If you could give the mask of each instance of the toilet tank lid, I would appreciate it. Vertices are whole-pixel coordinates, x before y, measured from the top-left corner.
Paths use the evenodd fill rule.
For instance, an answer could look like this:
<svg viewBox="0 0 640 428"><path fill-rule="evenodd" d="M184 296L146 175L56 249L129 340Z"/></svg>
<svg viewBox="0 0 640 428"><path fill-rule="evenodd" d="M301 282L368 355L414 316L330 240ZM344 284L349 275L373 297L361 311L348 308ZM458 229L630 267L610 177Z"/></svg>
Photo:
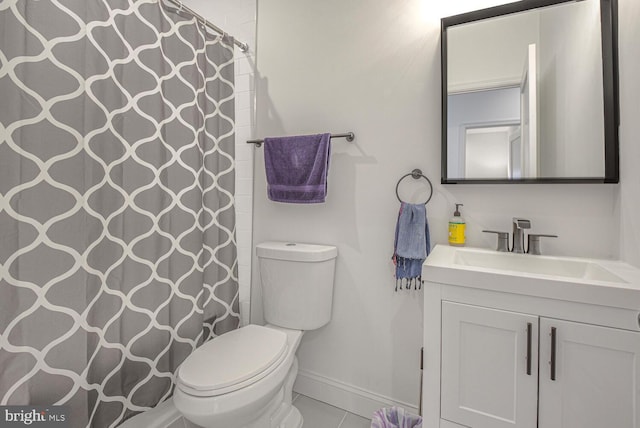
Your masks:
<svg viewBox="0 0 640 428"><path fill-rule="evenodd" d="M259 243L256 247L256 253L258 257L265 258L292 261L313 262L324 261L336 258L338 251L336 246L314 244L287 242L272 242Z"/></svg>

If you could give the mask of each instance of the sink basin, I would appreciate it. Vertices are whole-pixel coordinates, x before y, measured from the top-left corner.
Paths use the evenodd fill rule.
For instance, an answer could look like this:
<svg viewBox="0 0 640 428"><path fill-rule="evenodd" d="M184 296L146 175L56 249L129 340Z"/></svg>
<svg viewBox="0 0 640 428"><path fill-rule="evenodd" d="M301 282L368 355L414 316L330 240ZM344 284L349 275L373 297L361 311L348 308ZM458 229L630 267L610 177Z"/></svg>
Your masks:
<svg viewBox="0 0 640 428"><path fill-rule="evenodd" d="M480 289L494 292L526 295L544 299L562 300L628 309L629 325L638 328L640 308L640 269L621 261L557 256L506 253L492 250L466 247L462 248L445 245L436 245L425 261L422 272L426 292L443 292L441 286L454 286L447 289L449 294L440 296L443 300L460 298L457 293L465 293L464 289ZM468 304L477 304L476 300L470 299ZM490 299L484 303L491 306Z"/></svg>
<svg viewBox="0 0 640 428"><path fill-rule="evenodd" d="M523 254L504 253L477 249L460 249L456 248L453 259L453 264L463 267L471 267L495 270L517 272L536 275L543 275L586 280L620 283L627 283L623 279L603 267L596 261Z"/></svg>

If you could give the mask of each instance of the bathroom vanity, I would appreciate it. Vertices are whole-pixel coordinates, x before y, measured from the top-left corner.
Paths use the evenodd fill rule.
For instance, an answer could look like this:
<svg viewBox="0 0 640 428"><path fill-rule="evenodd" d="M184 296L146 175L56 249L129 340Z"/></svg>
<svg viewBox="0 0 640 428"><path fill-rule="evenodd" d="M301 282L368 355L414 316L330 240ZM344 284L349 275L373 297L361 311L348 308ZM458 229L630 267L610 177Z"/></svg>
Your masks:
<svg viewBox="0 0 640 428"><path fill-rule="evenodd" d="M622 262L508 253L469 248L459 248L439 245L433 250L422 268L425 282L423 415L425 428L536 428L640 428L640 270Z"/></svg>

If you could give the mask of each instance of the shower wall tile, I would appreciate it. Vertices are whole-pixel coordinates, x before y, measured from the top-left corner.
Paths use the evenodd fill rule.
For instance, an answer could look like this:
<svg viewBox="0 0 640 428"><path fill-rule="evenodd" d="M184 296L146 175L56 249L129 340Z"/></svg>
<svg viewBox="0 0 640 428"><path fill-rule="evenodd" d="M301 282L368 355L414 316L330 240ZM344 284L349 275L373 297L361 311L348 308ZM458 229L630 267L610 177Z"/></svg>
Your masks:
<svg viewBox="0 0 640 428"><path fill-rule="evenodd" d="M242 75L236 77L236 81L235 83L237 92L250 91L255 91L255 85L254 76L246 74Z"/></svg>
<svg viewBox="0 0 640 428"><path fill-rule="evenodd" d="M254 73L255 65L254 57L252 56L243 55L236 57L235 62L235 71L237 75L241 75L252 74Z"/></svg>
<svg viewBox="0 0 640 428"><path fill-rule="evenodd" d="M238 247L241 248L249 249L250 251L251 245L251 237L244 234L243 236L242 234L238 240Z"/></svg>
<svg viewBox="0 0 640 428"><path fill-rule="evenodd" d="M249 127L236 127L236 137L237 145L236 143L237 148L241 148L252 147L245 144L246 141L250 139L253 135L253 130Z"/></svg>
<svg viewBox="0 0 640 428"><path fill-rule="evenodd" d="M253 180L251 179L243 179L241 178L236 180L236 191L238 194L247 195L251 193L252 192L253 184Z"/></svg>
<svg viewBox="0 0 640 428"><path fill-rule="evenodd" d="M253 160L237 160L236 163L236 180L241 179L253 179Z"/></svg>
<svg viewBox="0 0 640 428"><path fill-rule="evenodd" d="M242 40L244 39L251 38L255 31L255 21L250 20L248 21L242 22L237 25L238 30L234 34L234 36Z"/></svg>
<svg viewBox="0 0 640 428"><path fill-rule="evenodd" d="M258 138L255 134L255 58L256 36L256 16L257 0L184 0L185 4L239 40L249 44L249 51L245 53L235 48L235 82L236 98L235 102L236 134L236 237L238 245L238 271L240 302L250 301L251 267L251 260L253 252L252 232L253 214L253 172L254 146L245 144L248 139Z"/></svg>
<svg viewBox="0 0 640 428"><path fill-rule="evenodd" d="M236 148L236 161L251 161L253 157L253 146L249 144L243 143L245 144L239 144ZM239 185L236 183L236 187ZM239 140L242 141L244 140Z"/></svg>
<svg viewBox="0 0 640 428"><path fill-rule="evenodd" d="M251 212L251 207L252 203L251 196L247 195L239 195L237 196L236 197L236 207L237 213L246 213L250 214Z"/></svg>
<svg viewBox="0 0 640 428"><path fill-rule="evenodd" d="M240 127L246 126L250 126L256 121L251 117L251 108L238 109L236 105L236 125Z"/></svg>
<svg viewBox="0 0 640 428"><path fill-rule="evenodd" d="M239 110L248 109L253 107L253 97L251 91L245 91L243 92L238 92L235 99L236 107ZM237 60L235 63L236 69L236 73L238 72L237 67L239 66L239 62Z"/></svg>

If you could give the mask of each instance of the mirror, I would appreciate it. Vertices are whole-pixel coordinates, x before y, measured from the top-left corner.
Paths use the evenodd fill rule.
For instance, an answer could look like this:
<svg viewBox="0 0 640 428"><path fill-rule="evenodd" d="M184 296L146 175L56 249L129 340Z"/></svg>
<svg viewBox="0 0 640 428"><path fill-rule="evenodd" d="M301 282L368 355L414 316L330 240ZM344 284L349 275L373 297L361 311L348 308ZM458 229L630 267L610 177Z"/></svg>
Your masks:
<svg viewBox="0 0 640 428"><path fill-rule="evenodd" d="M614 182L619 182L618 156L617 0L523 0L517 2L442 19L442 98L443 112L442 135L442 183Z"/></svg>

